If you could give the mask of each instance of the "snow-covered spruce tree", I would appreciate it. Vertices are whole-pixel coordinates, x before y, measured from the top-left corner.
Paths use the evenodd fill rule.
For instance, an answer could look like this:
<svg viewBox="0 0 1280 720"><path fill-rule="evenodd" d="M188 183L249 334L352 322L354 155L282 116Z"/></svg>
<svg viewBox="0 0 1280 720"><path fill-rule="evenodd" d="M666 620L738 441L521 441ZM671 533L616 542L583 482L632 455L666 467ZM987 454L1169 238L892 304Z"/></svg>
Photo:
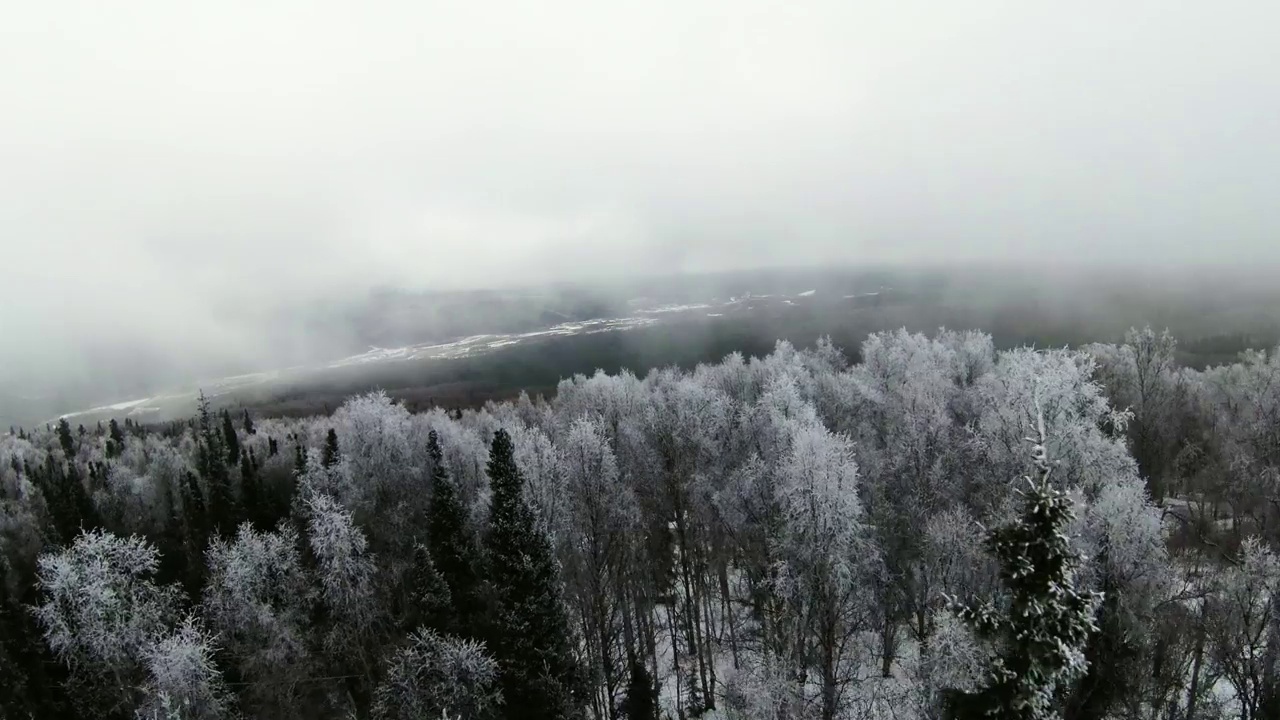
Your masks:
<svg viewBox="0 0 1280 720"><path fill-rule="evenodd" d="M1028 489L1021 492L1024 502L1022 515L1012 523L993 531L987 538L988 547L1001 565L1000 575L1009 593L1007 604L989 600L963 602L947 598L958 617L995 646L985 686L975 692L954 691L946 698L947 712L957 720L973 718L997 718L1001 720L1049 720L1057 717L1057 691L1085 671L1084 648L1091 632L1096 631L1094 616L1102 597L1097 593L1076 591L1074 574L1080 560L1064 532L1075 516L1070 497L1050 484L1050 466L1045 449L1044 423L1041 416L1033 455L1036 466L1036 478L1026 477Z"/></svg>
<svg viewBox="0 0 1280 720"><path fill-rule="evenodd" d="M498 667L481 642L442 635L427 629L421 629L410 635L408 643L394 653L388 663L385 680L376 690L372 715L377 720L408 720L444 718L463 718L467 720L484 720L497 717L502 701L498 680Z"/></svg>
<svg viewBox="0 0 1280 720"><path fill-rule="evenodd" d="M408 572L403 624L410 628L425 628L443 632L448 632L455 616L451 595L447 582L437 568L426 545L420 544L415 545L412 561Z"/></svg>
<svg viewBox="0 0 1280 720"><path fill-rule="evenodd" d="M523 478L515 462L510 437L504 430L496 431L487 468L492 488L489 531L486 540L488 565L496 606L491 629L492 649L499 664L506 717L512 720L553 720L581 716L580 673L562 600L559 578L548 538L537 529L535 519L523 496Z"/></svg>

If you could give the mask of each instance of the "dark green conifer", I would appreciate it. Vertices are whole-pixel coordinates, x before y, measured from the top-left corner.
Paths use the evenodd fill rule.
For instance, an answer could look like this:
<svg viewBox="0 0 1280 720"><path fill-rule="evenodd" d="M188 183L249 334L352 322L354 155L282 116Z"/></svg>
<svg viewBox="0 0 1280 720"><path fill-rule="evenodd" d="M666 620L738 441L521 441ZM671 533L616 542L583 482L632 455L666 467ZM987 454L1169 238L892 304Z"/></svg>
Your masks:
<svg viewBox="0 0 1280 720"><path fill-rule="evenodd" d="M252 461L251 454L242 453L240 460L241 484L241 496L242 504L247 519L260 529L267 530L262 526L262 500L257 471L256 462Z"/></svg>
<svg viewBox="0 0 1280 720"><path fill-rule="evenodd" d="M73 458L75 453L74 440L70 426L65 417L58 420L57 431L58 439L66 457L69 459Z"/></svg>
<svg viewBox="0 0 1280 720"><path fill-rule="evenodd" d="M480 558L468 514L457 487L444 465L437 434L433 430L428 437L428 454L432 462L432 472L430 484L431 500L428 513L426 546L430 559L446 583L456 611L443 630L460 636L478 638L483 633L480 624L482 608L479 590L479 572Z"/></svg>
<svg viewBox="0 0 1280 720"><path fill-rule="evenodd" d="M630 720L658 720L657 707L657 700L653 680L647 666L638 657L630 662L630 675L626 694L619 707L622 716Z"/></svg>
<svg viewBox="0 0 1280 720"><path fill-rule="evenodd" d="M409 591L406 606L406 631L424 627L443 634L450 632L454 625L455 614L451 594L447 583L433 562L428 548L422 544L415 544L413 551L413 557L408 578Z"/></svg>
<svg viewBox="0 0 1280 720"><path fill-rule="evenodd" d="M502 429L495 434L487 468L492 490L489 531L486 539L487 559L496 605L490 637L495 658L499 662L506 717L512 720L579 718L582 706L580 673L573 650L570 628L562 602L558 574L548 538L537 528L534 517L523 496L524 480L514 460L510 436Z"/></svg>
<svg viewBox="0 0 1280 720"><path fill-rule="evenodd" d="M230 415L228 411L224 409L222 415L223 426L222 429L222 436L223 442L226 448L226 461L228 465L233 466L240 462L241 451L239 441Z"/></svg>
<svg viewBox="0 0 1280 720"><path fill-rule="evenodd" d="M332 428L329 428L323 450L322 463L325 468L330 467L336 463L340 457L340 453L336 431Z"/></svg>

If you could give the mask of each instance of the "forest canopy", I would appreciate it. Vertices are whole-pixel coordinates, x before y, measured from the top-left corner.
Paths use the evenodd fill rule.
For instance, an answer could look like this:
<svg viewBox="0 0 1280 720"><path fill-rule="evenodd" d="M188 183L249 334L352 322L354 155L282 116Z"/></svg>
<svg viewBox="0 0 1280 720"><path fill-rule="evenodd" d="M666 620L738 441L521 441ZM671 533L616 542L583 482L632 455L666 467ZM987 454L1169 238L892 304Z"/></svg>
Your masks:
<svg viewBox="0 0 1280 720"><path fill-rule="evenodd" d="M847 718L860 717L1267 718L1280 712L1280 368L1280 351L1249 351L1233 363L1200 370L1177 365L1175 338L1147 328L1114 345L998 351L983 332L874 333L852 354L824 340L802 351L783 341L763 358L731 354L716 364L565 378L550 399L522 397L472 410L411 411L379 392L351 397L329 416L274 418L201 407L191 420L146 426L129 421L14 429L0 439L0 704L4 717L273 718Z"/></svg>

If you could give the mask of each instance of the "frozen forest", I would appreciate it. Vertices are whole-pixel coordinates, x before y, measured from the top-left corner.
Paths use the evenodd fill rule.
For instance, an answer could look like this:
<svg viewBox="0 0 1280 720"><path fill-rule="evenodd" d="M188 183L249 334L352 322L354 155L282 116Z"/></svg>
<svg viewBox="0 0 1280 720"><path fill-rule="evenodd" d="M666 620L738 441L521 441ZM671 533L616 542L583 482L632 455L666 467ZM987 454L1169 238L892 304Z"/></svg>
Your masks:
<svg viewBox="0 0 1280 720"><path fill-rule="evenodd" d="M351 398L331 415L287 420L203 405L189 421L144 426L123 418L85 428L68 421L8 430L0 444L0 717L220 720L230 718L666 719L961 718L1192 720L1280 718L1280 351L1245 353L1237 362L1200 371L1175 364L1173 337L1144 328L1117 345L1000 351L983 332L876 333L848 352L824 340L805 350L781 342L766 358L727 357L717 364L565 379L550 399L521 398L472 410L411 413L379 392Z"/></svg>

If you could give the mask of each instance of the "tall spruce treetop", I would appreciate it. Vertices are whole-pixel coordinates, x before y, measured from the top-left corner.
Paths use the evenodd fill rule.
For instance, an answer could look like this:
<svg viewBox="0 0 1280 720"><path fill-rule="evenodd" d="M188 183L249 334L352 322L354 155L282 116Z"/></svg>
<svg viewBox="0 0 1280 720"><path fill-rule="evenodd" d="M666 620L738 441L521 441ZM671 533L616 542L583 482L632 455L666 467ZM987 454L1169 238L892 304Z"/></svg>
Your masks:
<svg viewBox="0 0 1280 720"><path fill-rule="evenodd" d="M65 417L59 419L57 427L57 435L61 446L67 458L70 459L74 456L75 449L74 444L74 440L70 426Z"/></svg>
<svg viewBox="0 0 1280 720"><path fill-rule="evenodd" d="M1000 564L1000 576L1010 594L1007 604L997 604L989 600L962 603L949 598L952 610L982 638L992 642L997 652L989 668L987 686L976 693L952 695L950 706L951 715L959 720L971 718L997 718L1003 720L1050 720L1059 717L1057 692L1082 674L1088 666L1083 653L1090 634L1097 630L1094 617L1102 595L1075 589L1074 574L1081 558L1071 547L1065 530L1075 517L1071 498L1050 484L1050 466L1045 448L1044 420L1040 419L1033 457L1037 469L1036 478L1026 477L1028 489L1020 493L1025 502L1019 519L990 533L986 544Z"/></svg>
<svg viewBox="0 0 1280 720"><path fill-rule="evenodd" d="M227 451L222 434L216 427L208 400L201 391L198 406L198 424L197 469L207 486L207 509L216 531L221 535L234 534L238 521L238 510L230 485L230 478L225 462Z"/></svg>
<svg viewBox="0 0 1280 720"><path fill-rule="evenodd" d="M243 412L243 426L247 435L256 435L256 428L247 408Z"/></svg>
<svg viewBox="0 0 1280 720"><path fill-rule="evenodd" d="M226 460L228 465L234 465L239 462L241 450L235 428L229 412L224 409L222 415L222 419L223 425L222 430L223 440L226 447Z"/></svg>
<svg viewBox="0 0 1280 720"><path fill-rule="evenodd" d="M326 439L325 445L323 450L322 463L325 468L330 467L337 463L340 457L340 453L337 435L334 428L329 428Z"/></svg>
<svg viewBox="0 0 1280 720"><path fill-rule="evenodd" d="M570 637L570 629L561 599L559 578L548 538L537 529L534 517L523 496L523 478L515 462L510 436L503 430L496 431L487 468L492 490L489 532L486 539L490 575L497 604L491 646L500 667L506 718L513 720L579 718L582 704L579 698L580 676Z"/></svg>
<svg viewBox="0 0 1280 720"><path fill-rule="evenodd" d="M433 430L428 437L428 452L433 464L431 479L431 501L427 526L427 554L447 586L454 610L451 617L443 621L450 632L466 637L480 637L479 614L480 607L477 598L479 561L468 518L468 513L456 485L445 467L437 433Z"/></svg>
<svg viewBox="0 0 1280 720"><path fill-rule="evenodd" d="M109 433L110 441L107 446L108 450L108 458L117 456L123 451L124 443L124 434L115 418L109 420Z"/></svg>

